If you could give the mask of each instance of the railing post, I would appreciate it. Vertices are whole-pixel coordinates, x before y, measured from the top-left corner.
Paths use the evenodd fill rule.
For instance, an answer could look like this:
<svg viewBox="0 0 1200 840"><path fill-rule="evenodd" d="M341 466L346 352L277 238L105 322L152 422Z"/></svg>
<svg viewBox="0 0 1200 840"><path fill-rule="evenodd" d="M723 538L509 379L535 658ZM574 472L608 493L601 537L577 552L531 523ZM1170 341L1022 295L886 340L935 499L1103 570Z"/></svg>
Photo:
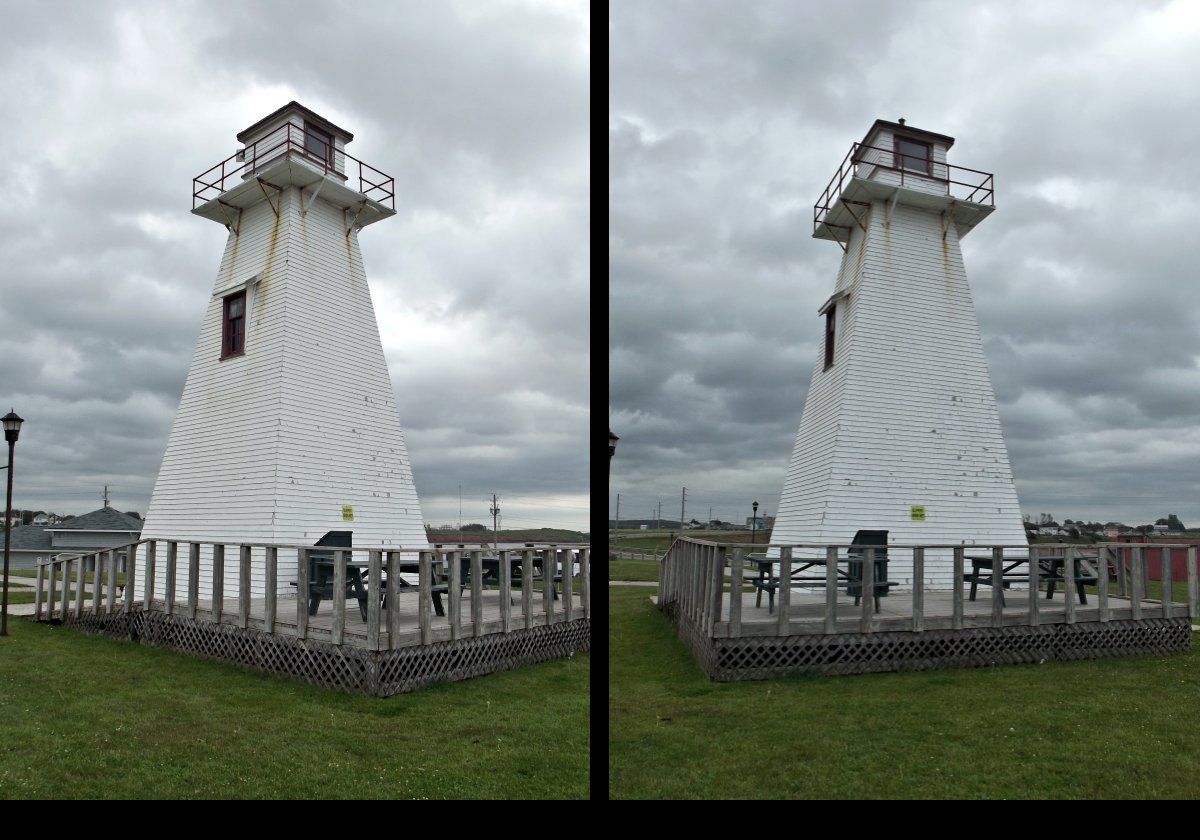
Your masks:
<svg viewBox="0 0 1200 840"><path fill-rule="evenodd" d="M1117 593L1119 597L1124 598L1128 596L1126 574L1126 558L1127 554L1126 550L1118 545L1114 552L1114 564L1117 574Z"/></svg>
<svg viewBox="0 0 1200 840"><path fill-rule="evenodd" d="M1076 623L1076 609L1077 589L1076 574L1077 554L1076 546L1067 546L1064 558L1064 587L1065 609L1065 620L1068 625Z"/></svg>
<svg viewBox="0 0 1200 840"><path fill-rule="evenodd" d="M164 610L167 615L173 614L176 593L177 577L177 555L178 543L174 541L168 541L167 548L167 565L165 571Z"/></svg>
<svg viewBox="0 0 1200 840"><path fill-rule="evenodd" d="M1142 607L1141 602L1144 595L1143 588L1143 558L1141 545L1135 545L1131 547L1130 558L1131 562L1130 575L1131 618L1135 620L1141 619Z"/></svg>
<svg viewBox="0 0 1200 840"><path fill-rule="evenodd" d="M44 577L43 564L40 560L36 563L35 574L35 622L40 622L42 615L43 593L43 583Z"/></svg>
<svg viewBox="0 0 1200 840"><path fill-rule="evenodd" d="M953 547L953 569L952 573L953 579L952 604L952 629L963 629L963 597L964 575L964 557L965 549L961 546Z"/></svg>
<svg viewBox="0 0 1200 840"><path fill-rule="evenodd" d="M420 640L422 645L428 645L431 640L431 625L432 571L433 553L429 551L420 551L418 555L418 574L419 578L418 595L419 600L418 609ZM389 611L397 612L396 624L398 628L398 610L393 609L394 601L389 601ZM397 645L393 642L393 648Z"/></svg>
<svg viewBox="0 0 1200 840"><path fill-rule="evenodd" d="M277 615L277 604L278 546L271 545L265 548L265 563L264 584L265 606L264 615L265 629L267 633L274 634ZM297 598L302 601L306 600L298 589Z"/></svg>
<svg viewBox="0 0 1200 840"><path fill-rule="evenodd" d="M497 555L498 560L499 602L501 629L503 633L509 632L511 619L511 583L510 550L500 550Z"/></svg>
<svg viewBox="0 0 1200 840"><path fill-rule="evenodd" d="M860 631L864 633L870 633L873 629L875 590L875 548L869 546L865 548L861 564L860 594L861 598Z"/></svg>
<svg viewBox="0 0 1200 840"><path fill-rule="evenodd" d="M1160 582L1162 591L1161 598L1162 618L1172 618L1173 592L1173 582L1172 553L1169 547L1165 546L1160 549Z"/></svg>
<svg viewBox="0 0 1200 840"><path fill-rule="evenodd" d="M298 564L297 575L297 604L296 608L297 624L297 638L303 639L307 637L309 613L311 565L309 553L309 548L302 548L297 549Z"/></svg>
<svg viewBox="0 0 1200 840"><path fill-rule="evenodd" d="M135 598L137 557L137 553L140 543L136 543L127 547L127 555L123 612L128 613L132 612Z"/></svg>
<svg viewBox="0 0 1200 840"><path fill-rule="evenodd" d="M112 548L107 554L108 571L107 580L107 603L105 609L110 614L116 611L116 577L118 562L118 555L116 550ZM98 578L95 585L99 585Z"/></svg>
<svg viewBox="0 0 1200 840"><path fill-rule="evenodd" d="M211 599L210 603L211 611L211 618L214 623L220 624L222 620L224 595L224 560L225 548L224 544L218 543L213 545Z"/></svg>
<svg viewBox="0 0 1200 840"><path fill-rule="evenodd" d="M241 628L247 628L251 606L251 545L241 545L239 551L239 616L238 623Z"/></svg>
<svg viewBox="0 0 1200 840"><path fill-rule="evenodd" d="M780 569L777 599L777 635L788 636L790 629L790 604L792 557L792 548L788 546L781 549L780 556Z"/></svg>
<svg viewBox="0 0 1200 840"><path fill-rule="evenodd" d="M710 579L709 598L710 610L707 634L710 638L714 635L716 626L721 621L724 595L724 571L727 555L727 550L723 545L714 549L712 559L712 567L710 571Z"/></svg>
<svg viewBox="0 0 1200 840"><path fill-rule="evenodd" d="M924 628L924 547L914 547L913 552L912 576L913 588L912 619L912 628L914 632L922 632Z"/></svg>
<svg viewBox="0 0 1200 840"><path fill-rule="evenodd" d="M331 640L334 645L341 645L344 641L346 614L346 579L347 551L343 549L334 550L333 611L333 621L331 631Z"/></svg>
<svg viewBox="0 0 1200 840"><path fill-rule="evenodd" d="M46 606L47 608L46 621L52 621L55 607L55 599L57 588L57 571L55 562L52 560L46 564L47 568L47 599Z"/></svg>
<svg viewBox="0 0 1200 840"><path fill-rule="evenodd" d="M199 565L200 543L190 542L189 547L188 614L189 619L195 621L198 607L199 581Z"/></svg>
<svg viewBox="0 0 1200 840"><path fill-rule="evenodd" d="M71 576L71 571L72 563L69 558L65 558L62 562L63 570L63 580L60 615L60 620L65 621L67 617L70 602Z"/></svg>
<svg viewBox="0 0 1200 840"><path fill-rule="evenodd" d="M562 592L563 604L563 620L568 622L572 620L573 616L574 582L575 550L566 547L562 552L563 582Z"/></svg>
<svg viewBox="0 0 1200 840"><path fill-rule="evenodd" d="M148 611L151 609L154 589L156 570L156 541L152 540L147 543L147 554L145 568L143 574L144 585L143 588L143 610Z"/></svg>
<svg viewBox="0 0 1200 840"><path fill-rule="evenodd" d="M556 546L547 546L543 552L543 588L542 595L543 611L545 618L545 625L552 624L553 603L552 605L553 581L557 559Z"/></svg>
<svg viewBox="0 0 1200 840"><path fill-rule="evenodd" d="M580 579L580 592L582 609L584 618L590 620L591 610L590 555L590 547L584 547L579 554L580 569L579 573Z"/></svg>
<svg viewBox="0 0 1200 840"><path fill-rule="evenodd" d="M534 569L532 550L525 549L522 553L522 559L521 590L523 621L525 629L531 629L533 625L532 607L533 591L532 577Z"/></svg>
<svg viewBox="0 0 1200 840"><path fill-rule="evenodd" d="M368 580L367 591L368 595L367 628L367 650L379 651L381 594L382 568L382 552L373 550L368 552Z"/></svg>
<svg viewBox="0 0 1200 840"><path fill-rule="evenodd" d="M461 637L461 568L460 553L456 550L448 552L449 608L451 640L456 641Z"/></svg>
<svg viewBox="0 0 1200 840"><path fill-rule="evenodd" d="M1194 545L1187 548L1187 569L1189 600L1189 617L1194 622L1200 620L1200 572L1197 568L1197 549Z"/></svg>
<svg viewBox="0 0 1200 840"><path fill-rule="evenodd" d="M730 572L729 636L735 638L741 635L742 609L742 598L744 567L744 549L735 546Z"/></svg>
<svg viewBox="0 0 1200 840"><path fill-rule="evenodd" d="M470 565L471 613L472 635L477 638L482 634L482 617L483 613L482 606L482 550L472 550L470 554Z"/></svg>
<svg viewBox="0 0 1200 840"><path fill-rule="evenodd" d="M1106 546L1100 545L1097 551L1097 589L1098 615L1099 621L1105 623L1110 621L1109 590L1108 555L1109 550Z"/></svg>

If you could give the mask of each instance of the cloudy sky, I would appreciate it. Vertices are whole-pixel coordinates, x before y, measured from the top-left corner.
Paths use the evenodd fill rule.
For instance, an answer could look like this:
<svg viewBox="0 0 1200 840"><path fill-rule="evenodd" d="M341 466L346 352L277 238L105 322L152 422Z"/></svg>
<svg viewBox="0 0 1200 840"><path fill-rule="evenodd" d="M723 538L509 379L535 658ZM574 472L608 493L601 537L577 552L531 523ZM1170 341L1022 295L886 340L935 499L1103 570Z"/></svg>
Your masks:
<svg viewBox="0 0 1200 840"><path fill-rule="evenodd" d="M705 2L616 3L611 16L610 422L621 440L613 466L612 493L620 492L622 517L648 517L661 497L664 516L678 516L681 485L689 488L688 516L744 519L754 499L775 513L823 323L815 311L832 291L841 252L834 243L811 239L812 205L848 150L878 117L956 137L949 162L995 173L997 212L963 241L963 250L1023 512L1067 518L1146 522L1173 512L1187 524L1200 524L1200 236L1200 4L1179 2Z"/></svg>
<svg viewBox="0 0 1200 840"><path fill-rule="evenodd" d="M589 16L585 2L370 2L20 2L0 1L0 274L0 398L26 419L18 450L15 506L79 514L99 507L105 483L117 508L145 512L227 235L223 227L190 214L191 178L234 152L237 132L294 98L356 135L349 152L395 177L397 217L363 230L360 240L425 518L432 523L457 522L460 484L465 522L488 520L486 495L499 493L504 527L586 526L588 516L589 318Z"/></svg>

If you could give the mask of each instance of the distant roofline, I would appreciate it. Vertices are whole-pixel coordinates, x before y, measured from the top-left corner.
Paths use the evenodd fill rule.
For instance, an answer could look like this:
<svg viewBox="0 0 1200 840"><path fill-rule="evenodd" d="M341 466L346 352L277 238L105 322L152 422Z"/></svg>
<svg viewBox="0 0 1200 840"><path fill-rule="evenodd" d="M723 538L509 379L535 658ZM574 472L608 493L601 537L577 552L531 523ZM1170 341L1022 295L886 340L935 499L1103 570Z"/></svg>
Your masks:
<svg viewBox="0 0 1200 840"><path fill-rule="evenodd" d="M862 145L867 145L867 141L873 133L882 128L888 129L916 137L930 139L944 143L948 149L954 144L954 138L944 135L919 129L905 124L877 119L864 136Z"/></svg>
<svg viewBox="0 0 1200 840"><path fill-rule="evenodd" d="M308 119L333 133L340 135L347 142L353 141L353 134L341 128L302 105L293 100L242 131L236 137L238 142L245 142L245 138L272 121L276 119L288 110L296 110Z"/></svg>

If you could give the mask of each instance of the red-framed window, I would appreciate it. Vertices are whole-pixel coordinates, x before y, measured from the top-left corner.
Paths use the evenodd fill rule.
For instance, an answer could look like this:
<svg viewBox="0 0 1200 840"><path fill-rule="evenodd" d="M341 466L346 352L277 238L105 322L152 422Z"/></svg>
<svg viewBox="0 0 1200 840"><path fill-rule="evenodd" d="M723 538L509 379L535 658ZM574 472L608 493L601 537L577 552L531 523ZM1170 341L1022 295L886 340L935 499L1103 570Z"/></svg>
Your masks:
<svg viewBox="0 0 1200 840"><path fill-rule="evenodd" d="M932 173L932 148L930 144L903 137L896 136L894 145L896 167L903 170L917 172L928 175Z"/></svg>
<svg viewBox="0 0 1200 840"><path fill-rule="evenodd" d="M825 314L826 319L825 328L825 346L824 369L827 370L834 364L835 333L836 313L836 305L829 307Z"/></svg>
<svg viewBox="0 0 1200 840"><path fill-rule="evenodd" d="M244 353L245 346L246 294L244 290L223 298L223 310L222 359L240 355Z"/></svg>

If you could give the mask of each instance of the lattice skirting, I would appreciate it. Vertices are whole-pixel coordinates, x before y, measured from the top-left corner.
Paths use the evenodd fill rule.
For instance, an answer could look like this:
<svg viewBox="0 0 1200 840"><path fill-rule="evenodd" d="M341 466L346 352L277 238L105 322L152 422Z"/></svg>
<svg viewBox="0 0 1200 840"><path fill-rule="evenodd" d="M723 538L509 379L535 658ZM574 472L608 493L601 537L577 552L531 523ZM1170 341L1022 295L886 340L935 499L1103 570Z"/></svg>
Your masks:
<svg viewBox="0 0 1200 840"><path fill-rule="evenodd" d="M590 651L590 620L583 619L446 642L376 652L357 647L269 634L263 631L138 610L127 614L67 616L63 623L84 632L132 640L295 679L309 684L384 697L410 691L434 682L455 681Z"/></svg>
<svg viewBox="0 0 1200 840"><path fill-rule="evenodd" d="M1164 655L1191 650L1192 635L1190 620L1184 617L1062 624L906 632L853 633L721 639L708 638L689 620L677 615L671 604L662 608L707 675L717 681L764 679L791 674L811 673L843 675L874 672L980 667L1007 664L1144 655Z"/></svg>

